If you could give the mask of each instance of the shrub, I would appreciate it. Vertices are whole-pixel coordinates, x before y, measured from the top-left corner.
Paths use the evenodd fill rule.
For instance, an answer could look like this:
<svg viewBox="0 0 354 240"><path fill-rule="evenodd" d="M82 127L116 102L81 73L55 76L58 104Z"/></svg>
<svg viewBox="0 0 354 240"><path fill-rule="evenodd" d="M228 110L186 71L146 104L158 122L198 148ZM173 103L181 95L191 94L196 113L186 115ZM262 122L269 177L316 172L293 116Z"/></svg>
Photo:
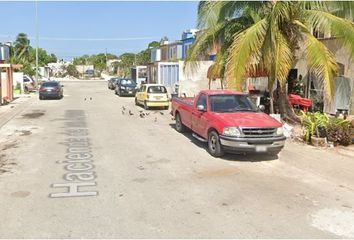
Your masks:
<svg viewBox="0 0 354 240"><path fill-rule="evenodd" d="M327 134L328 140L334 142L335 145L341 144L342 145L347 146L352 143L353 127L352 125L349 121L337 118L331 118L328 125L327 130Z"/></svg>
<svg viewBox="0 0 354 240"><path fill-rule="evenodd" d="M310 142L312 136L321 137L327 137L328 141L332 142L336 145L340 144L346 146L350 145L354 136L354 126L350 121L338 118L329 118L326 114L318 112L314 113L307 113L301 112L299 116L303 127L305 127L304 139L306 142Z"/></svg>
<svg viewBox="0 0 354 240"><path fill-rule="evenodd" d="M327 115L319 112L313 113L306 112L301 111L300 116L299 115L302 124L305 128L304 140L307 142L310 142L312 136L321 137L326 137L328 123L329 119Z"/></svg>

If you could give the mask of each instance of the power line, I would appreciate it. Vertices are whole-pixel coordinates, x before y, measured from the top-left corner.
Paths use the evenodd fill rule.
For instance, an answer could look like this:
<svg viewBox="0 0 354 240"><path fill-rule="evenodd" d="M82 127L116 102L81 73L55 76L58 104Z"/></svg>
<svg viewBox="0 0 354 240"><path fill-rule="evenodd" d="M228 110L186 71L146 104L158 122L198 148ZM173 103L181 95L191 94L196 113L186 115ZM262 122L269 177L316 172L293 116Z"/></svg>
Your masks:
<svg viewBox="0 0 354 240"><path fill-rule="evenodd" d="M156 39L159 37L135 37L115 38L78 38L58 37L47 37L41 36L43 37L39 37L39 40L46 40L51 41L49 40L56 41L123 41L142 40L147 40ZM11 38L16 38L16 36L10 35L0 35L1 38L8 38L13 37ZM27 36L28 39L36 39L36 37Z"/></svg>

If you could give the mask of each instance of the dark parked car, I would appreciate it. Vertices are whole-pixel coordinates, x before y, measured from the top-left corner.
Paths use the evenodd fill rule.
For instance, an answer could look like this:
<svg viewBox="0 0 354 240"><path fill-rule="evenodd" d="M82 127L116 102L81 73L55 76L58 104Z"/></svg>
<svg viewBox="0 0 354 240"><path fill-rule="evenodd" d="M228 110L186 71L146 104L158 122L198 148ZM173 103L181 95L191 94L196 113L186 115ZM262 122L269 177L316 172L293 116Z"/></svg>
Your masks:
<svg viewBox="0 0 354 240"><path fill-rule="evenodd" d="M56 81L49 81L47 82L43 82L39 90L39 98L40 100L48 98L55 98L59 99L63 98L63 85Z"/></svg>
<svg viewBox="0 0 354 240"><path fill-rule="evenodd" d="M115 89L115 94L119 95L120 96L135 96L137 89L137 84L131 79L120 79L117 83Z"/></svg>
<svg viewBox="0 0 354 240"><path fill-rule="evenodd" d="M108 89L114 90L115 88L116 82L121 78L114 77L109 79L107 85L108 83Z"/></svg>

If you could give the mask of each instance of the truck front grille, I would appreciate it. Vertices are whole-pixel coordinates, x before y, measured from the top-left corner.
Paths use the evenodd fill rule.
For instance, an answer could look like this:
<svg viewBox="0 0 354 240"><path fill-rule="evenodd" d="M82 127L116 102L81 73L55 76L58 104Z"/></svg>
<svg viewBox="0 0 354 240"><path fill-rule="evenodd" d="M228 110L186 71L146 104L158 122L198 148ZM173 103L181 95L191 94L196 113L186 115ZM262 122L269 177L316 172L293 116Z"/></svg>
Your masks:
<svg viewBox="0 0 354 240"><path fill-rule="evenodd" d="M242 128L242 131L245 137L256 137L254 138L260 137L264 138L268 137L272 137L274 136L276 132L276 128Z"/></svg>

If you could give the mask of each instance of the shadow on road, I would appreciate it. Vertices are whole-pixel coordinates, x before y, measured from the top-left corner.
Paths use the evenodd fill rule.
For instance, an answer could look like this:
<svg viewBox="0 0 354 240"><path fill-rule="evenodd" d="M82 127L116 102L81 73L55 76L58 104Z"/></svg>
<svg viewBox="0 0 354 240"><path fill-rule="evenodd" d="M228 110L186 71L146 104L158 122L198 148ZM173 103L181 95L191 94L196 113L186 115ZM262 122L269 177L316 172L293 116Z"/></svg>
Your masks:
<svg viewBox="0 0 354 240"><path fill-rule="evenodd" d="M227 153L222 157L220 159L228 161L246 161L253 162L270 161L277 160L279 156L272 154L255 154L249 153L250 154L234 153ZM185 131L187 132L182 133L185 137L189 139L192 143L208 152L207 148L207 144L198 140L192 136L192 131L190 130ZM168 125L175 130L175 124L173 123Z"/></svg>

